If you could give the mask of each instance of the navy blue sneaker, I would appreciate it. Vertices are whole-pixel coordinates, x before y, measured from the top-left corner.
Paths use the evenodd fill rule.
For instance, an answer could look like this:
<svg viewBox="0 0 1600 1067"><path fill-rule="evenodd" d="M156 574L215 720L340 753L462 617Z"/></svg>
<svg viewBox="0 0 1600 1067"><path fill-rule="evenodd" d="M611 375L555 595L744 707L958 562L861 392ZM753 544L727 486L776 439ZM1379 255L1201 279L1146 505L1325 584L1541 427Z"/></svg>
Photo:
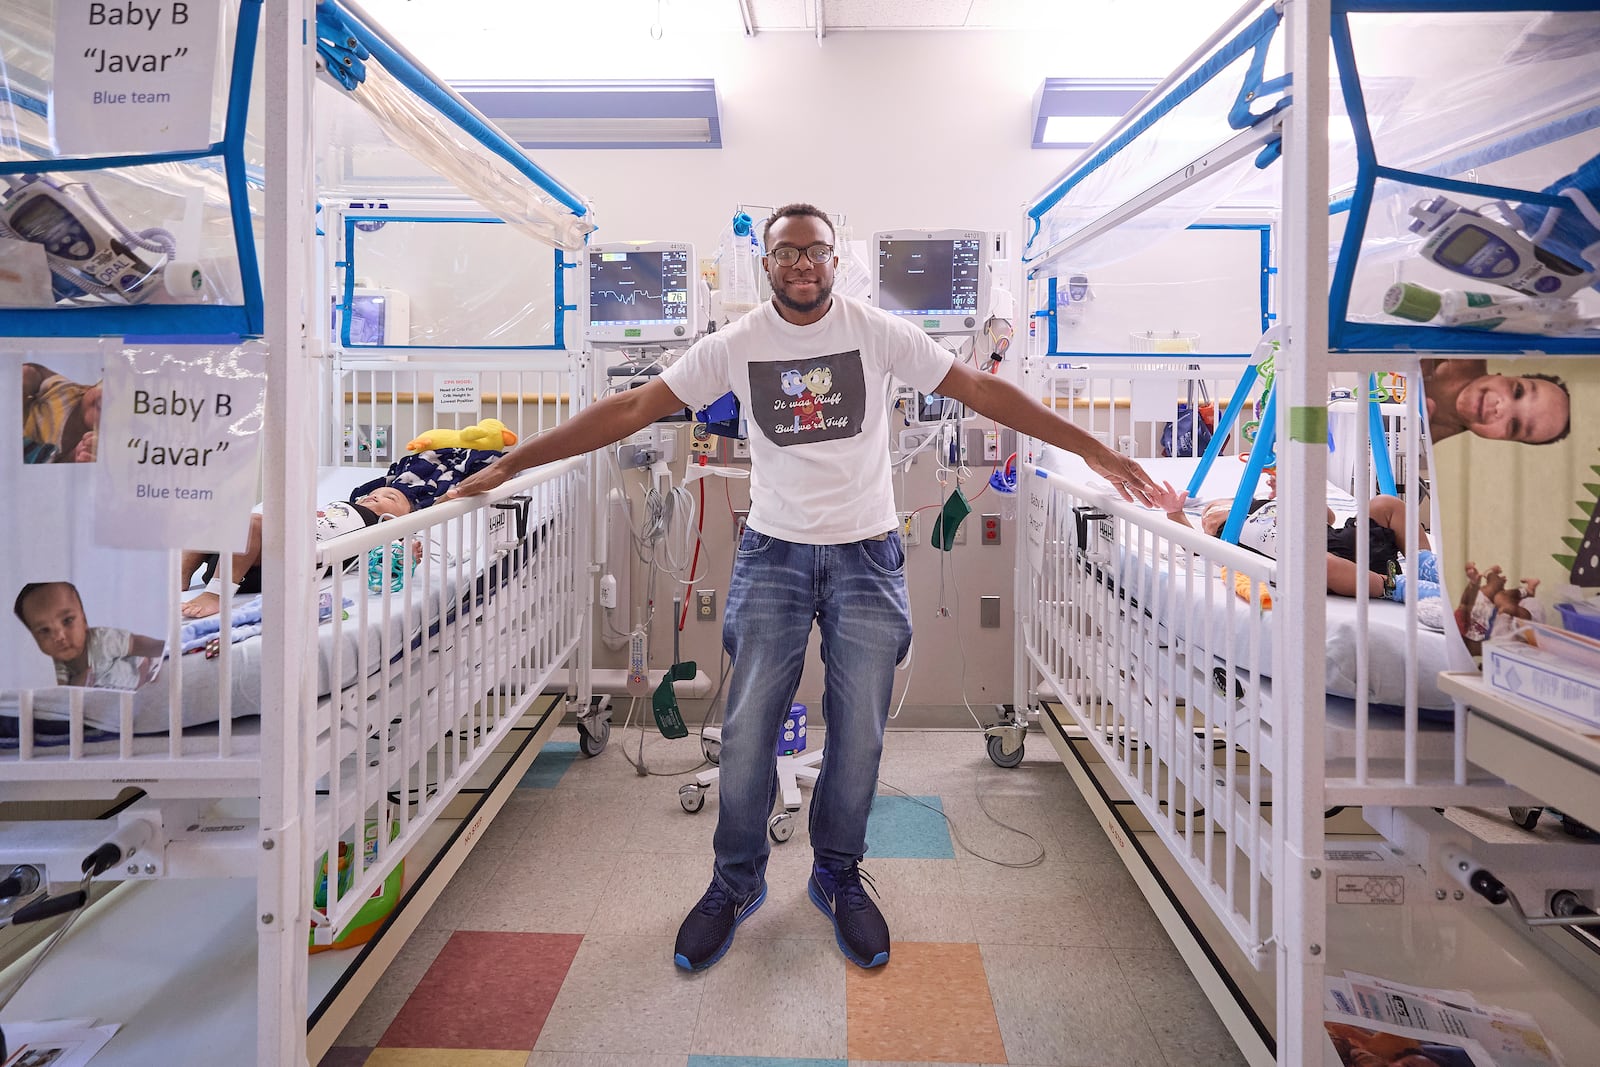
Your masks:
<svg viewBox="0 0 1600 1067"><path fill-rule="evenodd" d="M758 892L741 901L728 892L717 879L713 878L708 889L680 926L675 945L675 964L686 970L702 970L717 962L731 946L737 926L764 903L767 891L764 881Z"/></svg>
<svg viewBox="0 0 1600 1067"><path fill-rule="evenodd" d="M816 865L808 884L809 897L834 925L837 944L847 958L864 969L886 964L890 954L890 937L886 922L877 906L868 896L867 887L875 888L869 876L859 870L858 864L853 863L835 872Z"/></svg>

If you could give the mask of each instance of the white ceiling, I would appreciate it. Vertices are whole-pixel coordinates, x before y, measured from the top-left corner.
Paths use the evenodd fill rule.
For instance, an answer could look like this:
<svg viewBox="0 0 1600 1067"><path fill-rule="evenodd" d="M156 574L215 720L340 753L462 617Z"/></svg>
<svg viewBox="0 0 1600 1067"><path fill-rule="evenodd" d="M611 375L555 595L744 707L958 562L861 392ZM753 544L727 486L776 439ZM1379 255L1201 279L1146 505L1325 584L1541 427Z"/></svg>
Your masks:
<svg viewBox="0 0 1600 1067"><path fill-rule="evenodd" d="M869 29L965 28L974 29L1015 29L1038 25L1038 17L1046 6L1063 7L1062 3L1045 5L1037 0L868 0L820 0L824 32ZM814 30L817 0L746 0L756 32L786 30Z"/></svg>

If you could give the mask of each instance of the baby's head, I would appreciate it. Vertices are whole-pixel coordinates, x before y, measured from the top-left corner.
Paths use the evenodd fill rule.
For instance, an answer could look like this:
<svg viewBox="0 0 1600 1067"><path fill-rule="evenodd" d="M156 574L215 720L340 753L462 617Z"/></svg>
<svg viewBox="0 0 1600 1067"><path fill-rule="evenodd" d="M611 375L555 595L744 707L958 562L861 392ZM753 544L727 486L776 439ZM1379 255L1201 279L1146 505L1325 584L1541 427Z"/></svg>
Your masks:
<svg viewBox="0 0 1600 1067"><path fill-rule="evenodd" d="M14 604L14 612L35 640L39 650L57 662L69 662L83 656L87 645L87 625L80 596L73 583L62 581L26 584L19 593Z"/></svg>
<svg viewBox="0 0 1600 1067"><path fill-rule="evenodd" d="M355 499L353 503L370 511L376 515L376 521L400 517L411 514L414 509L412 498L399 488L392 486L380 486Z"/></svg>

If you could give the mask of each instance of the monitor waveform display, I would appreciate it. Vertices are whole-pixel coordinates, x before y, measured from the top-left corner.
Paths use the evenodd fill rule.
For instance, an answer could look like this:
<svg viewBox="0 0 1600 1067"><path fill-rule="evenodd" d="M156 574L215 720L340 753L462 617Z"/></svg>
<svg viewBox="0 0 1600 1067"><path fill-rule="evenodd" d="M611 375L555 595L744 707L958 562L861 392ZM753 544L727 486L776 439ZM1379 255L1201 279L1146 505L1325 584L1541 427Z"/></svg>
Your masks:
<svg viewBox="0 0 1600 1067"><path fill-rule="evenodd" d="M591 323L654 325L685 323L688 312L688 287L691 281L687 251L666 251L662 252L608 252L590 257L589 295Z"/></svg>

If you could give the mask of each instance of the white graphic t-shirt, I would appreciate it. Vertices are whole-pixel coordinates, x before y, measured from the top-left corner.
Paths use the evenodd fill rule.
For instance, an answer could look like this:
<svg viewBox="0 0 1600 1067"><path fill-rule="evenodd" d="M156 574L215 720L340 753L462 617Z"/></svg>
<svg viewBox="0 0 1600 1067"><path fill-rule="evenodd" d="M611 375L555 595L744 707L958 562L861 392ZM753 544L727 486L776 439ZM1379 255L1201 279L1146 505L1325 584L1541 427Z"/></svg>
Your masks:
<svg viewBox="0 0 1600 1067"><path fill-rule="evenodd" d="M731 390L736 394L747 422L751 456L751 528L787 541L809 544L841 544L884 533L897 525L889 463L888 408L895 379L924 392L933 392L949 372L955 358L910 323L863 303L836 295L826 315L811 326L796 326L783 320L770 300L724 329L703 338L662 374L662 380L687 407L701 409Z"/></svg>

